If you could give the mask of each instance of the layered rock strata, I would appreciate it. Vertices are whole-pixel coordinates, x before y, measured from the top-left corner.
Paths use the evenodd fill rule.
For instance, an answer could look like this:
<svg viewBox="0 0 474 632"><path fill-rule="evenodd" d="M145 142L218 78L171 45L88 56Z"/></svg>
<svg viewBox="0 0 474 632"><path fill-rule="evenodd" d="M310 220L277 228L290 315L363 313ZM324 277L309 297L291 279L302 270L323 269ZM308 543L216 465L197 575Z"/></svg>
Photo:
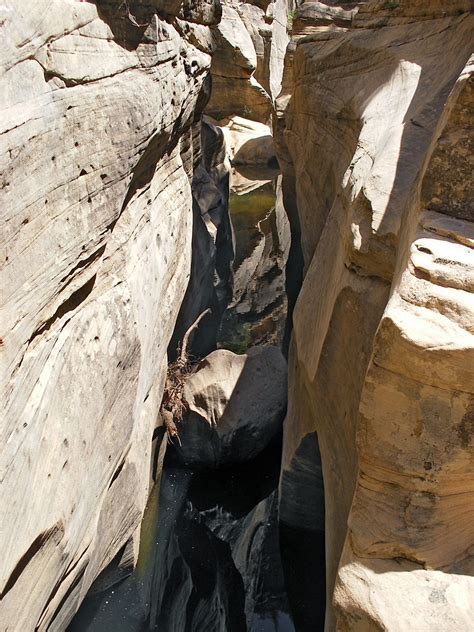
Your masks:
<svg viewBox="0 0 474 632"><path fill-rule="evenodd" d="M294 3L290 0L275 0L263 3L255 1L247 2L239 2L235 0L224 0L222 20L215 30L217 49L212 64L212 72L213 86L211 99L207 108L210 115L220 118L237 114L253 120L267 123L270 119L274 100L280 91L285 51L288 40L288 14Z"/></svg>
<svg viewBox="0 0 474 632"><path fill-rule="evenodd" d="M220 20L219 4L195 0L168 2L83 2L42 0L24 5L5 1L0 8L3 33L1 48L2 149L1 153L3 234L2 286L2 384L0 542L0 621L4 630L63 630L96 576L138 531L149 489L150 449L166 371L166 350L190 275L192 226L191 177L200 156L198 113L206 105L213 38L209 27Z"/></svg>
<svg viewBox="0 0 474 632"><path fill-rule="evenodd" d="M317 431L324 473L327 581L326 630L469 630L472 619L472 528L473 509L472 468L473 321L472 248L473 212L469 175L472 169L472 78L469 67L473 26L467 3L407 1L396 3L372 2L360 7L350 30L327 29L299 39L293 59L293 95L285 112L284 150L280 161L285 173L284 186L295 193L305 276L294 314L294 331L289 368L290 391L288 419L285 428L281 505L281 518L289 523L302 510L308 521L319 521L315 497L313 514L307 509L309 486L296 484L305 480L306 440ZM317 476L317 450L311 465L312 476Z"/></svg>

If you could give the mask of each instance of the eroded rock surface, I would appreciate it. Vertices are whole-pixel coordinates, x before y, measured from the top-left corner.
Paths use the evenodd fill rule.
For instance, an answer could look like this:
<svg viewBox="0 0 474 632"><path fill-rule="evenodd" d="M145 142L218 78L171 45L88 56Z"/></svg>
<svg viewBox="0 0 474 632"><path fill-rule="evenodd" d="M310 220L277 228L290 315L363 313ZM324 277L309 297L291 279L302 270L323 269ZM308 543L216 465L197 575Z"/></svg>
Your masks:
<svg viewBox="0 0 474 632"><path fill-rule="evenodd" d="M183 399L189 411L179 426L180 444L175 448L183 461L189 466L214 467L238 463L251 459L261 452L280 429L286 407L287 393L287 370L285 358L276 347L254 347L245 354L239 355L224 349L216 350L200 362L195 372L190 375L184 386Z"/></svg>
<svg viewBox="0 0 474 632"><path fill-rule="evenodd" d="M286 288L287 280L286 269L290 247L290 229L288 219L282 201L280 177L263 185L258 181L253 183L255 188L250 191L246 189L236 192L243 184L241 176L236 178L238 171L232 173L230 202L236 247L233 278L232 295L221 322L218 338L218 346L241 352L254 345L271 344L284 348L285 342L287 303ZM250 173L265 174L259 169L254 167Z"/></svg>
<svg viewBox="0 0 474 632"><path fill-rule="evenodd" d="M214 44L209 25L219 22L218 2L82 2L41 0L25 4L4 2L0 8L3 35L1 44L2 170L1 208L4 222L2 256L2 385L0 543L0 619L3 630L63 630L96 576L138 531L149 489L150 450L166 369L166 350L190 274L192 223L191 177L200 152L198 118L208 96L207 76Z"/></svg>
<svg viewBox="0 0 474 632"><path fill-rule="evenodd" d="M213 91L207 110L211 116L221 118L238 114L256 121L267 123L270 118L274 100L280 91L285 51L288 40L288 14L293 5L292 0L274 0L265 3L257 2L240 2L236 0L224 0L222 18L220 23L215 29L217 48L212 64Z"/></svg>
<svg viewBox="0 0 474 632"><path fill-rule="evenodd" d="M265 124L253 121L240 116L233 116L222 120L217 123L221 129L225 139L226 153L230 162L234 165L246 165L267 167L271 167L277 165L276 160L273 139L270 128Z"/></svg>
<svg viewBox="0 0 474 632"><path fill-rule="evenodd" d="M294 314L294 332L290 363L290 396L284 443L281 512L287 522L307 499L306 487L297 484L302 443L317 430L324 472L327 570L327 630L469 630L473 616L472 539L472 413L473 377L472 193L465 175L473 155L468 120L472 120L472 79L469 68L473 25L466 2L443 3L406 0L398 3L371 2L360 7L349 28L335 26L300 38L293 57L293 95L285 112L284 147L280 151L286 191L295 194L305 276Z"/></svg>

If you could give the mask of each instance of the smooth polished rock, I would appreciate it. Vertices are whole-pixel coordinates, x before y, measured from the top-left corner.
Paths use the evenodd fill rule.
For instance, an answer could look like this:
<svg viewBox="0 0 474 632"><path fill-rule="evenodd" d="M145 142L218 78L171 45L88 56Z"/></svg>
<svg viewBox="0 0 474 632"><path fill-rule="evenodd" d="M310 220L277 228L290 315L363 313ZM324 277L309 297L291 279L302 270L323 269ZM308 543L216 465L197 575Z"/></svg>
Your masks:
<svg viewBox="0 0 474 632"><path fill-rule="evenodd" d="M223 131L226 147L226 153L231 163L236 166L249 165L274 168L278 167L274 146L273 138L270 127L262 123L250 120L240 116L231 116L217 123Z"/></svg>
<svg viewBox="0 0 474 632"><path fill-rule="evenodd" d="M198 131L204 81L211 62L210 38L186 37L174 15L183 3L168 3L167 21L161 17L159 3L91 3L53 0L22 3L5 1L0 7L0 19L4 33L1 43L1 175L2 250L1 367L2 377L0 534L0 621L5 629L22 632L64 629L97 575L132 538L136 542L150 484L151 445L167 366L167 348L188 281L191 261L192 211L190 146L199 157ZM212 22L209 3L197 2L188 19L195 20L205 8L206 23Z"/></svg>
<svg viewBox="0 0 474 632"><path fill-rule="evenodd" d="M285 359L277 347L254 347L245 354L239 355L224 349L216 350L204 359L186 381L183 396L188 412L179 426L180 443L176 448L181 459L189 466L216 468L249 460L263 450L281 427L286 408L287 392L287 368Z"/></svg>
<svg viewBox="0 0 474 632"><path fill-rule="evenodd" d="M327 631L420 629L467 630L473 617L472 540L473 499L472 472L472 412L474 351L471 196L464 175L471 157L472 79L470 61L473 20L462 1L447 5L416 0L391 7L380 1L361 5L351 24L317 29L297 41L285 96L279 104L284 128L278 131L277 152L283 172L283 192L293 193L306 274L295 310L288 421L285 425L283 471L291 473L304 438L317 431L324 479L327 570ZM301 514L295 485L281 487L281 511L288 523Z"/></svg>

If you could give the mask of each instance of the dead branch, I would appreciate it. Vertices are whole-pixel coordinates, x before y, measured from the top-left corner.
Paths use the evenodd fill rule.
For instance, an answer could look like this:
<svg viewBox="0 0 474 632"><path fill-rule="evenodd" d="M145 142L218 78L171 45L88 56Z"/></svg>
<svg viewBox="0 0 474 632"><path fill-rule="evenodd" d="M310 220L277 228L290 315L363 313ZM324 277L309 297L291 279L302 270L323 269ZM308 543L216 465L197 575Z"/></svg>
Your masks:
<svg viewBox="0 0 474 632"><path fill-rule="evenodd" d="M138 23L136 19L132 14L129 7L128 2L128 0L123 0L121 4L119 5L118 10L120 11L124 5L128 16L128 18L136 27L140 28L148 26L148 24L144 23L142 24Z"/></svg>
<svg viewBox="0 0 474 632"><path fill-rule="evenodd" d="M180 360L181 362L186 363L187 361L187 348L190 335L194 329L198 327L201 320L209 313L211 313L211 309L207 308L206 310L202 312L194 322L186 331L183 337L182 348L181 347Z"/></svg>
<svg viewBox="0 0 474 632"><path fill-rule="evenodd" d="M177 425L182 421L186 408L183 398L184 386L187 377L192 371L192 365L188 357L187 349L190 335L207 313L211 312L210 307L203 312L197 318L186 331L183 337L181 349L177 360L169 364L161 406L161 413L162 419L167 431L168 440L171 444L175 438L181 444Z"/></svg>

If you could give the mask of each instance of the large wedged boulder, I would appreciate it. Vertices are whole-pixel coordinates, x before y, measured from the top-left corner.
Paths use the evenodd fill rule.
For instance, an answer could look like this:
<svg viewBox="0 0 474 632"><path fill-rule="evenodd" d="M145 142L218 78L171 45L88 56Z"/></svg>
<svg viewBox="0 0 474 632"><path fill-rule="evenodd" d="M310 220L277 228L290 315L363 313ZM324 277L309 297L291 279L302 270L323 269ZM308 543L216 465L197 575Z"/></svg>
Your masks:
<svg viewBox="0 0 474 632"><path fill-rule="evenodd" d="M286 409L287 391L287 363L278 348L270 347L253 347L245 354L239 355L224 349L215 351L205 358L185 383L183 398L188 411L178 428L180 441L176 448L181 459L189 466L213 468L247 461L255 456L264 448L280 429Z"/></svg>
<svg viewBox="0 0 474 632"><path fill-rule="evenodd" d="M219 123L223 132L226 143L226 150L233 165L256 165L270 168L278 166L275 154L273 139L270 128L267 125L238 116L234 116Z"/></svg>

